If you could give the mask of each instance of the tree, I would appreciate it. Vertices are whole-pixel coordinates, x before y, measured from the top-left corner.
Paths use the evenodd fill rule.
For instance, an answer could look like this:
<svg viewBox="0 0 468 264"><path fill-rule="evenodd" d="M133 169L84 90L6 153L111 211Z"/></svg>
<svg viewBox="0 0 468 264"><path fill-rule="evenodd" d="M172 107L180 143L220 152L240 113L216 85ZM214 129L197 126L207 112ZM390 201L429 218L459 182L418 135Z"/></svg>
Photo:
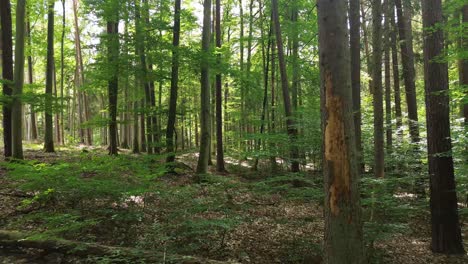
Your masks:
<svg viewBox="0 0 468 264"><path fill-rule="evenodd" d="M54 73L54 8L55 0L48 0L48 15L47 44L47 57L46 78L45 101L45 123L44 146L45 152L55 152L54 148L53 131L52 109L52 105L53 95L52 93Z"/></svg>
<svg viewBox="0 0 468 264"><path fill-rule="evenodd" d="M361 130L361 91L360 93L361 85L361 76L360 39L360 18L359 7L360 3L359 0L349 0L349 13L350 35L350 48L351 70L351 81L352 87L353 107L355 128L356 146L358 153L359 164L361 162L362 149Z"/></svg>
<svg viewBox="0 0 468 264"><path fill-rule="evenodd" d="M450 115L448 89L448 63L440 59L443 55L445 42L443 29L438 25L444 22L441 0L422 0L422 7L424 34L424 69L425 83L428 156L430 183L430 201L432 236L432 251L437 253L456 254L464 253L458 214L456 190L453 163L450 129Z"/></svg>
<svg viewBox="0 0 468 264"><path fill-rule="evenodd" d="M25 16L26 0L18 0L16 10L16 27L15 50L14 80L14 88L12 94L13 97L12 102L12 157L16 159L23 159L23 147L22 143L23 135L23 131L22 120L23 116L21 95L22 97L24 78L24 57L25 35Z"/></svg>
<svg viewBox="0 0 468 264"><path fill-rule="evenodd" d="M323 165L324 179L324 186L326 191L325 202L325 234L324 257L325 263L363 263L363 246L362 228L359 198L359 176L356 152L355 129L353 111L350 62L349 58L350 54L346 16L346 1L318 0L319 51L320 59L320 69L322 85L321 98L324 157Z"/></svg>
<svg viewBox="0 0 468 264"><path fill-rule="evenodd" d="M383 107L383 98L382 75L382 4L381 0L373 0L372 12L373 22L373 46L372 69L372 90L373 98L374 120L374 175L377 177L384 177L384 148Z"/></svg>
<svg viewBox="0 0 468 264"><path fill-rule="evenodd" d="M175 129L176 118L177 104L178 89L179 69L179 56L180 30L180 18L181 0L175 0L174 11L174 20L173 39L172 62L171 85L169 104L169 110L167 126L166 133L166 139L167 155L166 162L174 162L175 160L174 145L174 141L173 137Z"/></svg>
<svg viewBox="0 0 468 264"><path fill-rule="evenodd" d="M389 10L389 0L385 0L384 5L385 14L384 33L384 43L383 41L384 49L384 61L385 75L384 79L385 87L385 120L386 148L388 153L390 153L392 149L392 121L391 123L392 118L391 95L391 89L390 56L390 42L388 37L390 33Z"/></svg>
<svg viewBox="0 0 468 264"><path fill-rule="evenodd" d="M468 59L465 54L465 58L461 59L459 63L459 75L460 85L465 86L466 90L468 86ZM468 23L468 4L465 4L462 8L462 21L465 26L465 28ZM468 50L468 35L467 37L466 34L462 35L461 46L461 50L465 50L464 51ZM462 109L464 120L465 118L465 125L468 125L468 103L465 102L463 106L462 105L463 111Z"/></svg>
<svg viewBox="0 0 468 264"><path fill-rule="evenodd" d="M279 22L278 1L276 0L272 0L272 14L274 29L276 36L277 52L279 64L284 107L285 111L286 125L291 146L291 172L300 172L299 163L299 153L297 145L296 146L298 131L297 133L297 128L293 119L291 107L291 101L289 93L289 84L287 74L287 70L282 39L280 21Z"/></svg>
<svg viewBox="0 0 468 264"><path fill-rule="evenodd" d="M217 57L218 71L216 75L216 140L216 161L217 159L216 167L218 172L225 172L224 158L223 135L223 129L222 106L223 97L222 90L222 78L221 73L219 70L221 67L221 54L218 54ZM216 46L219 50L222 46L221 25L221 5L220 0L216 0L216 16L215 20L216 38Z"/></svg>
<svg viewBox="0 0 468 264"><path fill-rule="evenodd" d="M200 127L201 125L200 150L198 159L197 172L199 174L203 174L207 172L210 153L211 127L210 116L210 82L209 73L210 67L209 63L210 47L211 30L210 26L211 22L211 0L204 0L203 9L204 13L203 17L202 40L201 76L200 85L201 83L201 92L200 97L201 101L200 110Z"/></svg>
<svg viewBox="0 0 468 264"><path fill-rule="evenodd" d="M390 40L391 50L392 64L394 95L395 108L396 126L399 136L403 135L402 134L401 128L402 126L402 113L401 106L400 83L400 74L398 61L397 38L397 27L395 21L395 11L394 0L389 0L389 7L390 29Z"/></svg>
<svg viewBox="0 0 468 264"><path fill-rule="evenodd" d="M405 90L409 122L411 140L414 144L419 142L419 133L417 109L416 91L415 82L414 54L412 40L412 30L407 20L409 20L410 12L409 8L403 10L402 4L402 0L395 0L395 4L397 9L398 24L398 28L400 41L401 57L403 69L403 77L405 86Z"/></svg>
<svg viewBox="0 0 468 264"><path fill-rule="evenodd" d="M118 22L118 11L117 14L110 15L107 19L107 46L109 69L110 69L109 74L108 86L109 108L109 155L118 155L117 132L117 117L118 83L118 73L119 65L118 67L119 53Z"/></svg>
<svg viewBox="0 0 468 264"><path fill-rule="evenodd" d="M13 54L12 31L11 4L9 0L0 0L0 6L3 6L0 10L0 20L1 34L0 32L1 40L0 38L2 53L2 79L5 81L3 84L3 96L9 99L12 93L13 79ZM3 114L3 131L4 153L5 158L9 158L12 154L12 113L11 104L5 101L2 108ZM11 83L6 82L6 81L10 81Z"/></svg>

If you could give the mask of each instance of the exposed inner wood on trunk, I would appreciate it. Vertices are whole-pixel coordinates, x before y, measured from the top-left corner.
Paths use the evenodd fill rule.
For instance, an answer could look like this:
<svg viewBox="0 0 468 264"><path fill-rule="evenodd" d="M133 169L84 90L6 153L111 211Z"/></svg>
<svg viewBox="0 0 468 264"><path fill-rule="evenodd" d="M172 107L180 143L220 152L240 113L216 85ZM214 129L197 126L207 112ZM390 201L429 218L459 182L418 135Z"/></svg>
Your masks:
<svg viewBox="0 0 468 264"><path fill-rule="evenodd" d="M327 123L325 129L325 158L329 165L330 172L333 176L333 179L329 189L330 194L329 203L330 209L333 215L337 215L341 212L338 204L340 199L345 195L349 199L350 187L350 167L345 138L343 109L343 103L341 98L333 94L333 83L331 73L327 72L325 81L326 89L326 108L328 116Z"/></svg>

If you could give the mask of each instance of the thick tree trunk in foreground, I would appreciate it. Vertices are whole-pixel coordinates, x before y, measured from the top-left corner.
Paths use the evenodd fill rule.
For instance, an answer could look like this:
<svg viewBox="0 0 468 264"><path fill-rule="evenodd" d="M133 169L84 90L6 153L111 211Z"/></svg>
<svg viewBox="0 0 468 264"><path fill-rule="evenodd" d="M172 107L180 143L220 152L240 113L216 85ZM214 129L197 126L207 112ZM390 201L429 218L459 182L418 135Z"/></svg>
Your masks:
<svg viewBox="0 0 468 264"><path fill-rule="evenodd" d="M218 172L224 172L225 170L224 158L223 135L223 128L222 105L223 98L222 89L222 77L219 71L216 76L216 167ZM221 5L220 0L216 0L216 20L215 24L216 32L216 47L220 49L222 45L221 24ZM220 70L221 66L221 56L219 53L217 56L217 62Z"/></svg>
<svg viewBox="0 0 468 264"><path fill-rule="evenodd" d="M47 42L47 59L46 76L45 99L45 123L44 146L45 152L54 152L53 126L52 109L53 92L54 62L54 0L48 0L48 19Z"/></svg>
<svg viewBox="0 0 468 264"><path fill-rule="evenodd" d="M210 132L211 132L210 113L210 91L209 64L208 55L209 57L211 32L210 28L211 16L211 0L204 0L204 14L202 36L202 48L201 71L201 100L200 123L201 129L200 136L200 150L198 159L197 172L199 174L203 174L207 172L210 153L210 141L211 137Z"/></svg>
<svg viewBox="0 0 468 264"><path fill-rule="evenodd" d="M23 150L22 141L23 137L22 120L23 114L21 98L23 90L24 76L24 56L25 34L25 16L26 0L18 0L16 8L16 27L15 50L14 80L14 88L12 93L13 97L12 102L12 157L16 159L23 159Z"/></svg>
<svg viewBox="0 0 468 264"><path fill-rule="evenodd" d="M442 29L436 26L444 22L442 14L442 5L441 0L422 0L424 35L424 58L426 105L427 136L430 185L430 200L432 235L432 251L437 253L460 254L464 253L458 214L457 201L452 152L450 129L450 115L448 91L448 63L437 60L439 56L443 55L444 49L444 33Z"/></svg>
<svg viewBox="0 0 468 264"><path fill-rule="evenodd" d="M272 8L274 28L276 35L276 39L281 80L283 96L287 129L290 140L291 157L291 172L300 172L299 163L299 153L297 145L297 137L298 133L293 119L291 107L291 101L289 93L289 84L287 76L287 72L286 63L284 56L283 44L280 25L278 9L278 0L272 0Z"/></svg>
<svg viewBox="0 0 468 264"><path fill-rule="evenodd" d="M166 132L166 148L167 155L166 162L175 162L174 143L174 135L176 119L177 104L178 90L179 68L179 51L178 51L180 40L180 16L181 2L180 0L176 0L174 8L174 19L173 40L172 63L171 85L170 96L169 110L167 127Z"/></svg>
<svg viewBox="0 0 468 264"><path fill-rule="evenodd" d="M349 42L348 41L348 30L346 18L346 1L318 0L319 45L322 86L321 95L321 104L323 116L324 162L323 166L324 172L324 185L326 194L325 203L325 243L324 247L325 263L341 264L346 263L363 263L363 244L361 214L361 209L359 201L359 176L355 141L352 97Z"/></svg>
<svg viewBox="0 0 468 264"><path fill-rule="evenodd" d="M109 155L118 155L117 128L117 107L118 85L118 60L119 50L118 27L118 23L116 18L115 21L109 20L107 23L107 36L108 60L109 66L112 70L112 74L108 82L109 111Z"/></svg>
<svg viewBox="0 0 468 264"><path fill-rule="evenodd" d="M11 9L10 0L0 0L0 6L3 6L0 10L1 43L2 53L2 79L10 81L12 83L3 83L3 96L8 97L12 95L13 77L13 55L12 32L12 26ZM12 156L12 126L11 128L12 119L11 104L4 104L2 108L3 114L3 131L4 153L5 158Z"/></svg>

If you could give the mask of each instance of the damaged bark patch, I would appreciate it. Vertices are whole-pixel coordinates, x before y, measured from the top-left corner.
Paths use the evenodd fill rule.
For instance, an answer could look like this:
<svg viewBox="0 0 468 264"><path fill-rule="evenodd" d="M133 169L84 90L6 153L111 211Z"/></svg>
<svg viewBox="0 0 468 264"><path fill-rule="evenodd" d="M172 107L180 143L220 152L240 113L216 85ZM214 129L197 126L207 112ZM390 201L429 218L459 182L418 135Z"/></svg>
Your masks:
<svg viewBox="0 0 468 264"><path fill-rule="evenodd" d="M327 72L325 81L327 121L325 129L325 158L328 165L328 169L331 176L331 184L329 190L329 205L331 213L336 216L340 213L339 201L344 195L349 196L350 182L350 167L346 142L345 139L345 132L343 110L343 103L341 98L333 94L333 85L331 73Z"/></svg>

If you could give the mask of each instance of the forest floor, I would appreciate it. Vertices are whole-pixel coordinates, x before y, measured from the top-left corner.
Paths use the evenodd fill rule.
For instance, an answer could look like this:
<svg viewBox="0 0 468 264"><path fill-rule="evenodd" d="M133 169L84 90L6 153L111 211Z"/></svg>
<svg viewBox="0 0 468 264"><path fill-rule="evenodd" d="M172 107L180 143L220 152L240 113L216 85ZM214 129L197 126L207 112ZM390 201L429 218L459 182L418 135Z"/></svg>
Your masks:
<svg viewBox="0 0 468 264"><path fill-rule="evenodd" d="M255 172L236 162L227 166L229 172L222 175L214 173L197 178L193 171L197 157L191 153L180 156L170 172L165 165L163 156L123 153L117 157L108 157L104 149L61 148L56 154L43 153L36 144L26 151L26 160L0 164L0 263L253 263L321 263L322 242L324 225L322 208L323 190L321 173L309 172L294 174L283 172L272 173L260 164L259 171ZM363 179L362 198L365 241L369 263L468 263L468 256L446 256L431 253L428 204L427 199L418 199L407 190L409 185L407 177L388 177L384 180ZM468 215L461 212L462 230L466 249L468 249ZM466 204L460 203L461 211L466 213Z"/></svg>

